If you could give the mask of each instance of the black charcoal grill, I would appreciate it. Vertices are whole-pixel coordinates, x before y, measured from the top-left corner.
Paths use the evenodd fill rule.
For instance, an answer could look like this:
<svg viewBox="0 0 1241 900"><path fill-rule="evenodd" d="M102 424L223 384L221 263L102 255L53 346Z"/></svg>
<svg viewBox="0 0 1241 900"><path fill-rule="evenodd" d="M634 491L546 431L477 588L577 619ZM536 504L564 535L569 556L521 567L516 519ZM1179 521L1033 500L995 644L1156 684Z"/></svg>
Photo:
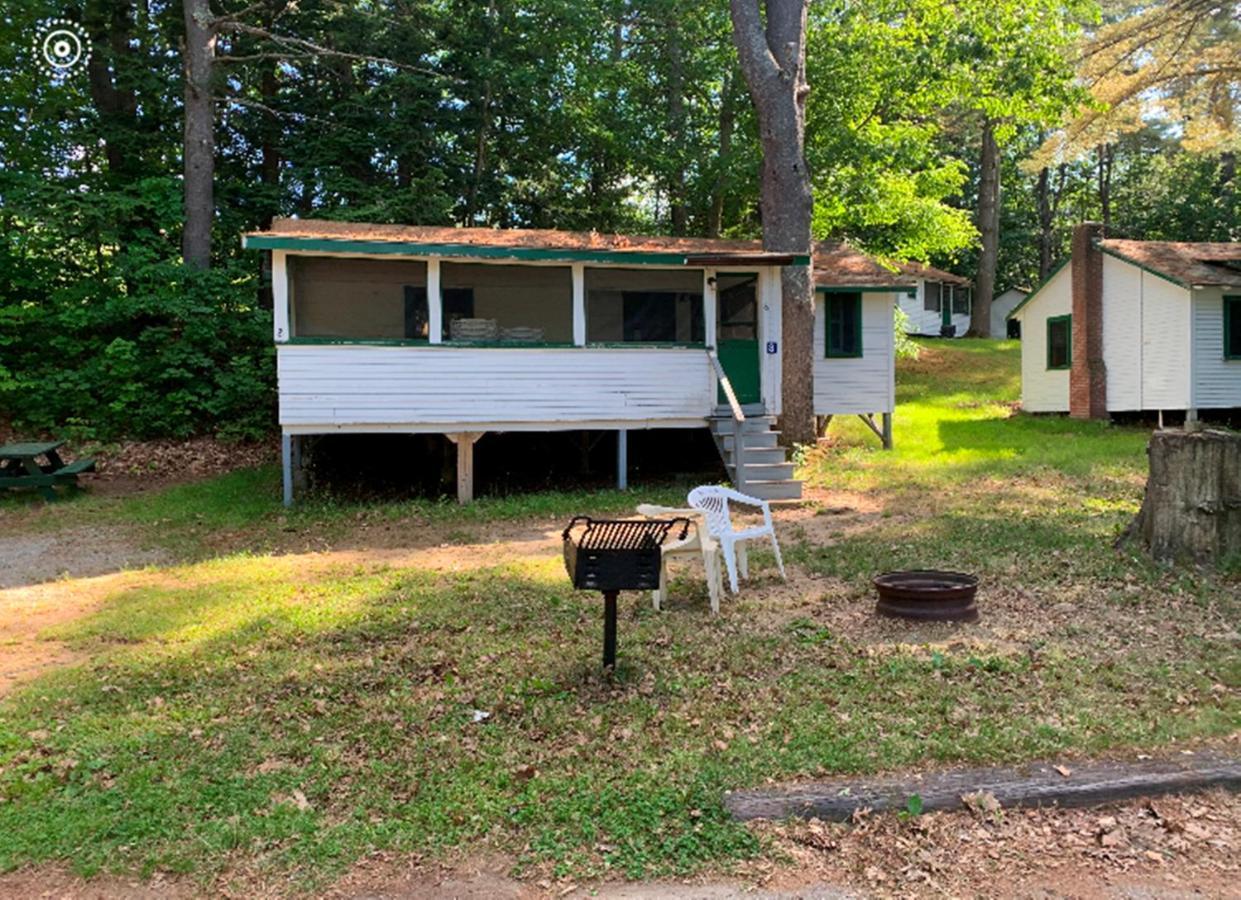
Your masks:
<svg viewBox="0 0 1241 900"><path fill-rule="evenodd" d="M566 569L575 589L602 591L605 603L603 666L614 668L616 652L617 596L620 590L653 590L658 588L661 569L661 547L670 532L680 525L678 540L686 538L691 522L684 518L661 520L598 520L579 515L571 520L562 533Z"/></svg>

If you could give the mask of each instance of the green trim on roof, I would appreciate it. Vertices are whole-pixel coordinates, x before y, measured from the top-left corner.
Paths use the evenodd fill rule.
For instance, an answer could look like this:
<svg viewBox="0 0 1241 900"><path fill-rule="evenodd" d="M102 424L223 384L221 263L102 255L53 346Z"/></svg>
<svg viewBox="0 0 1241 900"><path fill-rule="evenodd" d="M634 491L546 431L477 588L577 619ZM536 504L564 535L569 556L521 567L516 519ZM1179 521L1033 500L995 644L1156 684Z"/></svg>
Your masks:
<svg viewBox="0 0 1241 900"><path fill-rule="evenodd" d="M424 243L401 241L353 240L329 238L266 235L245 235L242 246L247 249L286 250L338 253L360 253L382 255L431 256L461 258L508 259L531 261L599 262L643 264L686 265L688 257L704 255L700 253L614 250L582 250ZM809 265L810 256L794 256L794 265Z"/></svg>
<svg viewBox="0 0 1241 900"><path fill-rule="evenodd" d="M1006 318L1006 321L1016 317L1017 313L1033 300L1072 260L1071 256L1064 259L1055 267L1044 281L1040 284L1019 303L1009 314Z"/></svg>
<svg viewBox="0 0 1241 900"><path fill-rule="evenodd" d="M1159 271L1122 254L1099 245L1098 248L1102 253L1127 263L1136 267L1143 271L1167 281L1179 287L1187 289L1191 288L1191 285L1165 273Z"/></svg>

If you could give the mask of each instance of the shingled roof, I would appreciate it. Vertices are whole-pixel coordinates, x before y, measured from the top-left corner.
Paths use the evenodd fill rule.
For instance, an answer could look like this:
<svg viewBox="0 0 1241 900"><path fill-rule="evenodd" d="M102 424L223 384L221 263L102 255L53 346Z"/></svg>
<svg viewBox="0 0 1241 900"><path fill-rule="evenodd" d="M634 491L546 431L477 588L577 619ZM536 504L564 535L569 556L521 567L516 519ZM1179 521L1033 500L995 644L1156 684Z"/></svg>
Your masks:
<svg viewBox="0 0 1241 900"><path fill-rule="evenodd" d="M816 286L822 288L873 288L914 289L919 278L923 279L961 285L970 285L969 280L920 263L898 263L890 267L844 242L836 241L821 241L814 246L814 278Z"/></svg>
<svg viewBox="0 0 1241 900"><path fill-rule="evenodd" d="M318 249L330 251L334 242L350 249L362 247L381 252L399 252L400 248L435 247L437 252L455 249L459 255L479 255L520 258L538 254L546 258L635 257L654 256L661 262L740 264L781 264L795 259L792 255L766 252L758 241L607 234L540 229L506 229L378 224L309 219L275 219L268 230L245 234L245 245L256 248L273 248L312 244Z"/></svg>
<svg viewBox="0 0 1241 900"><path fill-rule="evenodd" d="M1104 252L1163 276L1184 286L1198 285L1209 286L1241 287L1241 242L1177 242L1104 239L1098 244Z"/></svg>

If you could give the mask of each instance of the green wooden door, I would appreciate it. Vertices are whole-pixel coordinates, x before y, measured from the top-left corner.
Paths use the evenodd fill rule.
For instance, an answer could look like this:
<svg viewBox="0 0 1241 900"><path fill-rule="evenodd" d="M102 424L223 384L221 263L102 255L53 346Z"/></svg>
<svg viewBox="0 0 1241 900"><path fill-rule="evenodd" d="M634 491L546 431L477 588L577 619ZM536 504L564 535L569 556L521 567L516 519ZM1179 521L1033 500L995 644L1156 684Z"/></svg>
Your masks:
<svg viewBox="0 0 1241 900"><path fill-rule="evenodd" d="M717 350L720 361L739 403L744 404L756 404L762 401L758 328L757 276L753 274L730 274L720 274L717 282L718 298ZM721 388L718 401L723 405L728 401Z"/></svg>

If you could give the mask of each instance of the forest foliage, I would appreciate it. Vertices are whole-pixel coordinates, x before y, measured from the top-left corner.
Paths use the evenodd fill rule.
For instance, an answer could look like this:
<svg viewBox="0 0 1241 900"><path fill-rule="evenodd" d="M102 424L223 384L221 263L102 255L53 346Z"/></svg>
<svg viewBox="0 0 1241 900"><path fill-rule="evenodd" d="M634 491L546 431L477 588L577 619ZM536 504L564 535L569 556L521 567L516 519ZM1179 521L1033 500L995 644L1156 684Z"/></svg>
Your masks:
<svg viewBox="0 0 1241 900"><path fill-rule="evenodd" d="M404 2L195 0L214 22L214 195L210 269L198 272L181 264L185 9L161 0L13 0L0 23L0 415L23 429L107 438L220 432L255 437L272 429L274 404L269 298L263 259L240 248L240 235L280 214L392 222L757 237L760 152L752 108L733 48L727 5L706 0L434 0ZM1064 251L1072 222L1101 217L1123 237L1227 240L1239 237L1234 133L1227 122L1237 103L1235 11L1198 16L1188 45L1213 72L1209 85L1179 56L1176 80L1108 86L1109 72L1136 72L1133 29L1186 28L1185 15L1151 22L1146 6L1073 0L825 0L810 5L806 155L813 176L815 237L844 238L881 257L925 259L974 277L978 262L979 162L985 123L997 137L1000 194L997 286L1031 285ZM38 69L32 48L42 22L60 16L82 23L93 50L87 69L56 77Z"/></svg>

